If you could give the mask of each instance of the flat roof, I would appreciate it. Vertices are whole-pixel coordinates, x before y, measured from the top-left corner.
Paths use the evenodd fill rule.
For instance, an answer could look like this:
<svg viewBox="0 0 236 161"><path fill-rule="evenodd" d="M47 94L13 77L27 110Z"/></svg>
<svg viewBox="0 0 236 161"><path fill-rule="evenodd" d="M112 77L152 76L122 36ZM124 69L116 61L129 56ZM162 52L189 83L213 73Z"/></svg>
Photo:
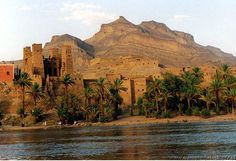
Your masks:
<svg viewBox="0 0 236 161"><path fill-rule="evenodd" d="M14 66L14 64L0 64L0 66Z"/></svg>

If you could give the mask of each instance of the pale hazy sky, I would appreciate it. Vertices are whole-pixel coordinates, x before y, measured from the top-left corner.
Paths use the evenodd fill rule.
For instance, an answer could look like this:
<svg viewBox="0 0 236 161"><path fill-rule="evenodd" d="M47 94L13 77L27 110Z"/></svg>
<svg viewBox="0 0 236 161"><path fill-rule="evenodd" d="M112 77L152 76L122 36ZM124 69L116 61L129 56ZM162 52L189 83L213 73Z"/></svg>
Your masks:
<svg viewBox="0 0 236 161"><path fill-rule="evenodd" d="M82 39L89 38L99 30L102 23L107 23L116 19L121 15L125 17L133 23L138 24L142 21L153 20L167 24L171 29L184 31L192 34L197 42L203 45L211 45L221 48L223 51L232 53L236 56L236 0L0 0L0 60L12 60L22 58L22 48L33 43L44 43L50 40L52 35L67 33Z"/></svg>

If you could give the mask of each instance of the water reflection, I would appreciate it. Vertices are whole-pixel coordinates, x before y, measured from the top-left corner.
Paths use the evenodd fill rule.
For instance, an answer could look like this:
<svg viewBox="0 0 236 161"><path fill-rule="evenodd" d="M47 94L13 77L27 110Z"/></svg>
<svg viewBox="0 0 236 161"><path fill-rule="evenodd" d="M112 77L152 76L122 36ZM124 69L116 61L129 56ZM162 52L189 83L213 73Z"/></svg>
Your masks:
<svg viewBox="0 0 236 161"><path fill-rule="evenodd" d="M236 122L223 122L221 123L193 123L153 125L128 126L104 127L92 127L72 129L52 130L39 130L10 132L0 132L0 159L222 159L235 159L236 153Z"/></svg>

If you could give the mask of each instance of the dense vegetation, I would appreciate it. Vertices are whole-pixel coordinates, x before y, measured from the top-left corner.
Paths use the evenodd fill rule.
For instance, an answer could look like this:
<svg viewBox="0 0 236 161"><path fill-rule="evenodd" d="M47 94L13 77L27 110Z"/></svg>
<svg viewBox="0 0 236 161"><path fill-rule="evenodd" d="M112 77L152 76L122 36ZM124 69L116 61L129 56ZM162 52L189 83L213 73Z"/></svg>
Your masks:
<svg viewBox="0 0 236 161"><path fill-rule="evenodd" d="M204 74L200 68L196 67L189 71L183 71L181 75L177 76L170 73L166 73L161 80L159 79L154 79L154 81L150 83L147 91L142 98L143 106L146 112L146 117L171 117L171 114L186 115L201 115L204 117L210 117L211 113L215 112L217 114L230 113L231 111L234 115L236 92L236 79L232 72L231 68L227 64L223 64L220 69L216 71L212 81L208 87L202 87L201 85L204 79Z"/></svg>
<svg viewBox="0 0 236 161"><path fill-rule="evenodd" d="M236 78L232 73L231 67L224 63L220 69L216 71L212 80L208 87L201 87L204 80L204 73L200 68L196 67L189 71L184 71L178 76L171 73L165 73L162 79L153 78L153 80L148 82L147 91L138 99L136 104L130 107L130 114L133 115L133 109L137 111L136 115L143 115L147 117L166 118L173 117L177 115L192 115L205 117L209 117L213 114L217 115L230 113L234 114L236 97ZM32 83L32 80L28 74L23 72L15 82L15 86L19 88L22 96L21 98L22 102L17 112L23 118L29 115L35 117L37 122L41 121L43 115L50 109L56 109L58 115L62 123L72 123L78 120L83 120L87 122L106 122L114 120L117 120L124 110L126 108L121 108L123 100L120 93L127 90L123 85L123 81L117 78L114 82L110 83L104 78L99 78L93 87L87 87L82 91L75 90L76 82L72 75L66 74L60 79L54 80L50 86L46 86L44 89L36 83ZM32 102L31 105L30 110L25 108L26 96ZM0 117L3 117L3 112L0 112ZM8 91L1 90L3 93Z"/></svg>

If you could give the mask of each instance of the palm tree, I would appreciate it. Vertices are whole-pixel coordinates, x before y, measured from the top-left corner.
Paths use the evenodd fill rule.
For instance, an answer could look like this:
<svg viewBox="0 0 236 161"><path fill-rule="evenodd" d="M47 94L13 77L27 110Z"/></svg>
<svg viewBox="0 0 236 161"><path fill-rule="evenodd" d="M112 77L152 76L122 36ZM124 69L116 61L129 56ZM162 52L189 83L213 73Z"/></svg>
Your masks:
<svg viewBox="0 0 236 161"><path fill-rule="evenodd" d="M150 113L150 111L154 110L152 109L154 106L154 104L151 97L152 97L150 92L145 92L143 95L143 99L142 97L143 101L143 105L146 118L147 117L149 117Z"/></svg>
<svg viewBox="0 0 236 161"><path fill-rule="evenodd" d="M165 86L165 87L168 91L170 93L171 97L174 97L176 106L178 107L179 111L178 113L181 114L182 112L182 101L184 97L183 96L182 90L181 92L184 83L182 79L178 76L171 73L165 73L163 76L162 85Z"/></svg>
<svg viewBox="0 0 236 161"><path fill-rule="evenodd" d="M15 84L16 85L20 87L22 92L22 109L24 113L25 111L25 89L30 87L32 84L32 80L29 75L29 74L25 72L21 72L23 73L20 73L19 78L14 82Z"/></svg>
<svg viewBox="0 0 236 161"><path fill-rule="evenodd" d="M87 122L92 121L93 122L98 121L96 119L99 114L99 111L97 107L98 106L92 105L86 107L82 107L82 111L83 110L85 114L85 118Z"/></svg>
<svg viewBox="0 0 236 161"><path fill-rule="evenodd" d="M89 106L90 104L90 99L93 97L94 93L93 89L89 87L86 87L84 90L84 94L85 102L84 103L85 107Z"/></svg>
<svg viewBox="0 0 236 161"><path fill-rule="evenodd" d="M64 93L66 97L66 101L67 109L69 104L68 101L68 87L74 85L75 83L74 79L72 78L70 74L65 74L62 79L61 82L64 86Z"/></svg>
<svg viewBox="0 0 236 161"><path fill-rule="evenodd" d="M197 77L199 81L198 84L202 82L204 77L204 73L202 71L199 67L194 67L192 70L193 75L195 75L196 79Z"/></svg>
<svg viewBox="0 0 236 161"><path fill-rule="evenodd" d="M97 81L96 83L97 87L97 93L99 97L99 103L100 117L102 116L103 118L104 114L104 110L103 103L105 99L107 92L107 83L105 78L100 77Z"/></svg>
<svg viewBox="0 0 236 161"><path fill-rule="evenodd" d="M198 86L199 80L194 74L193 74L187 71L188 72L184 72L181 76L181 77L183 81L183 85L181 91L184 97L185 99L186 97L188 108L189 110L191 107L191 101L196 95L198 91L197 84Z"/></svg>
<svg viewBox="0 0 236 161"><path fill-rule="evenodd" d="M232 112L233 116L235 114L234 110L235 112L235 108L236 94L236 88L231 88L230 90L226 92L226 98L230 100L231 102Z"/></svg>
<svg viewBox="0 0 236 161"><path fill-rule="evenodd" d="M215 98L214 97L209 91L206 91L206 93L201 95L199 99L205 102L206 104L207 110L210 110L210 105L212 104L216 105L216 103L214 101Z"/></svg>
<svg viewBox="0 0 236 161"><path fill-rule="evenodd" d="M236 87L236 77L234 75L230 75L224 80L224 84L229 90L229 88Z"/></svg>
<svg viewBox="0 0 236 161"><path fill-rule="evenodd" d="M26 93L30 95L31 95L32 99L33 97L35 108L37 105L37 100L41 99L44 95L43 96L42 87L41 88L37 82L35 82L31 88L31 90L27 92Z"/></svg>
<svg viewBox="0 0 236 161"><path fill-rule="evenodd" d="M142 97L138 97L137 103L136 103L138 107L139 111L139 115L142 115L143 104L143 100Z"/></svg>
<svg viewBox="0 0 236 161"><path fill-rule="evenodd" d="M171 96L172 97L171 93L168 91L166 87L162 84L161 87L161 97L164 102L164 108L166 113L167 111L167 106L168 100Z"/></svg>
<svg viewBox="0 0 236 161"><path fill-rule="evenodd" d="M221 75L217 70L215 75L214 78L214 79L210 85L210 91L213 92L216 98L216 106L218 113L220 109L219 110L220 102L220 93L223 91L225 91L225 88L223 83L221 79L222 76Z"/></svg>
<svg viewBox="0 0 236 161"><path fill-rule="evenodd" d="M221 70L222 76L223 81L224 80L230 76L231 74L232 76L232 71L230 66L227 64L222 64L221 67L220 72Z"/></svg>
<svg viewBox="0 0 236 161"><path fill-rule="evenodd" d="M186 99L187 101L188 109L191 109L191 102L196 95L197 93L197 88L193 86L184 86L182 89L183 95Z"/></svg>
<svg viewBox="0 0 236 161"><path fill-rule="evenodd" d="M148 87L148 92L152 93L152 94L154 98L157 110L158 113L159 109L159 105L158 102L160 98L159 99L160 95L160 92L161 88L160 90L161 86L160 88L161 82L161 80L155 78L152 82L151 81Z"/></svg>
<svg viewBox="0 0 236 161"><path fill-rule="evenodd" d="M122 91L126 91L128 89L123 86L123 82L122 80L117 78L117 79L114 80L113 84L111 84L109 91L110 91L111 97L111 101L114 106L113 115L113 120L117 120L118 114L118 110L120 103L121 105L123 100L122 97L120 95L120 94Z"/></svg>

